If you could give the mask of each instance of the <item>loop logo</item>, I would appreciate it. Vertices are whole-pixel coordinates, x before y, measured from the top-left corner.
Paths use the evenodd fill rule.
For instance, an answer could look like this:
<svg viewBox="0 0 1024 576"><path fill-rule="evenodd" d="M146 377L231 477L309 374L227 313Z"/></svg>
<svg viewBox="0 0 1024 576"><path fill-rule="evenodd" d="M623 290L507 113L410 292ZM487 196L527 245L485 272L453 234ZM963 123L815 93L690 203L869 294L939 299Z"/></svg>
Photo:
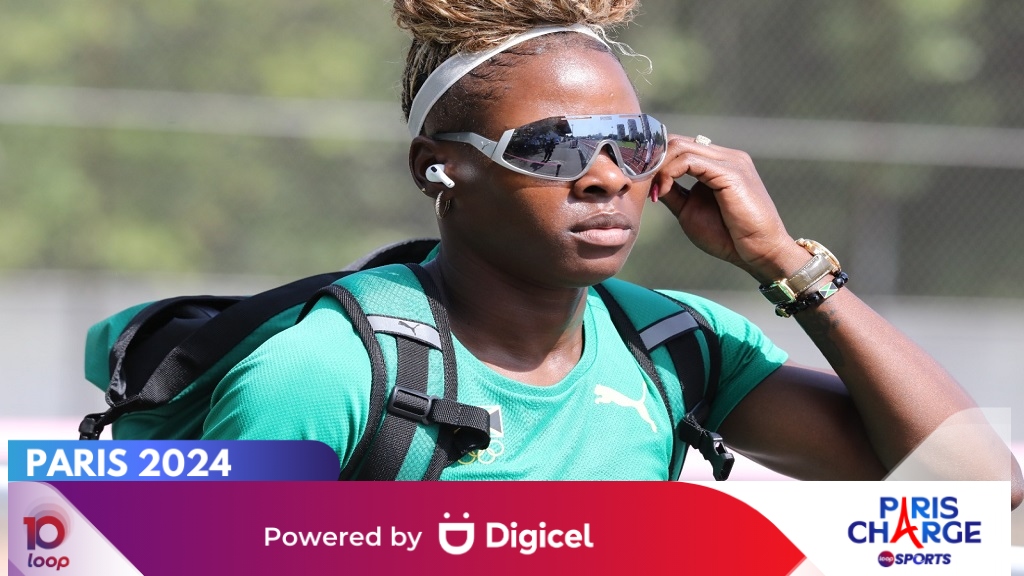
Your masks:
<svg viewBox="0 0 1024 576"><path fill-rule="evenodd" d="M454 523L439 523L439 542L443 550L449 554L454 555L462 555L469 551L474 542L474 524L470 522ZM461 532L465 534L465 543L458 545L451 545L448 539L448 534L452 532ZM451 515L446 512L443 517L448 520ZM469 512L463 514L464 519L469 519Z"/></svg>
<svg viewBox="0 0 1024 576"><path fill-rule="evenodd" d="M883 567L888 567L892 566L895 562L895 558L892 552L884 551L878 555L878 560L879 564Z"/></svg>
<svg viewBox="0 0 1024 576"><path fill-rule="evenodd" d="M23 523L26 528L26 549L29 553L26 564L27 568L49 568L58 570L69 566L71 560L66 556L50 556L42 555L42 551L52 550L60 546L68 535L68 516L59 509L51 506L37 511L31 516L23 516Z"/></svg>

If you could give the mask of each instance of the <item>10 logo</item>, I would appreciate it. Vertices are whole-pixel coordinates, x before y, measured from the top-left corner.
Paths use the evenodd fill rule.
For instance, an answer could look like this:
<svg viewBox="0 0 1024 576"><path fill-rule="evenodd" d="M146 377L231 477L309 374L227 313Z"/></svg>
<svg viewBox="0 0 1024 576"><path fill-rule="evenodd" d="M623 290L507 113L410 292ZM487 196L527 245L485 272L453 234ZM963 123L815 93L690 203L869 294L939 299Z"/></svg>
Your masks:
<svg viewBox="0 0 1024 576"><path fill-rule="evenodd" d="M52 513L45 513L40 516L31 516L23 517L23 522L26 526L27 538L27 550L32 551L37 549L50 550L59 546L65 539L67 532L64 522ZM69 566L71 560L66 556L37 556L33 553L29 553L27 564L28 568L40 568L45 567L54 568L58 571L62 568Z"/></svg>

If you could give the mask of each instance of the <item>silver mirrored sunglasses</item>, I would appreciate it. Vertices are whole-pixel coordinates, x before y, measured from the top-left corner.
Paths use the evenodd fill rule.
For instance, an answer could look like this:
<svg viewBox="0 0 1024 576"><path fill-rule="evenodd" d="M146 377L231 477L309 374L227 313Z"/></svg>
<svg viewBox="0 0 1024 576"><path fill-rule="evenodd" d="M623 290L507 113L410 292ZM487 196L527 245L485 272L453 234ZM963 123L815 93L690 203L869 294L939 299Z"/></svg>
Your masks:
<svg viewBox="0 0 1024 576"><path fill-rule="evenodd" d="M626 176L634 180L643 179L655 173L665 158L667 149L667 128L648 114L619 114L615 115L589 115L557 116L536 121L504 132L497 142L472 132L439 133L432 136L436 140L459 142L472 145L498 164L513 171L549 180L570 181L578 179L588 171L604 147L609 145L616 162Z"/></svg>

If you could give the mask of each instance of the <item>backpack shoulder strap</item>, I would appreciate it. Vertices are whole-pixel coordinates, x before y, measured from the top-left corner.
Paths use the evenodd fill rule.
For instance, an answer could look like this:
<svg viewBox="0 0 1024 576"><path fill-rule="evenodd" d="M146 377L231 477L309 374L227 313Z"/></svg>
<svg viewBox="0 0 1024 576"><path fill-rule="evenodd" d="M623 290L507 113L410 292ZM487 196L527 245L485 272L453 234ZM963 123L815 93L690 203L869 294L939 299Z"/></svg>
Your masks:
<svg viewBox="0 0 1024 576"><path fill-rule="evenodd" d="M317 290L357 270L393 262L422 261L439 242L435 239L415 239L384 246L340 271L312 276L248 297L183 296L134 307L94 326L89 332L86 349L86 365L88 378L106 389L105 399L109 407L105 412L86 415L80 426L80 438L97 439L105 427L127 413L153 409L169 403L180 395L191 395L196 402L188 410L204 411L197 417L190 417L185 428L170 426L179 438L200 437L208 403L199 402L199 395L208 394L232 366L274 334L293 324L301 308Z"/></svg>
<svg viewBox="0 0 1024 576"><path fill-rule="evenodd" d="M639 365L657 387L672 421L677 422L672 399L675 392L666 388L652 355L661 346L671 359L671 368L661 372L677 380L683 408L682 417L677 428L677 436L686 445L695 447L712 465L715 478L722 481L728 477L734 461L718 434L706 430L703 426L717 390L721 364L721 356L717 335L703 316L692 308L659 292L616 279L611 279L595 287L609 311L612 321ZM682 463L673 460L669 477L677 476Z"/></svg>
<svg viewBox="0 0 1024 576"><path fill-rule="evenodd" d="M169 298L151 304L135 315L122 331L109 352L110 381L105 394L109 408L105 412L86 415L79 428L81 439L98 439L104 428L125 413L149 409L168 403L207 372L260 327L276 316L291 310L294 318L302 304L320 287L336 280L346 273L329 273L310 277L249 297L222 297L202 296Z"/></svg>
<svg viewBox="0 0 1024 576"><path fill-rule="evenodd" d="M385 268L351 277L320 291L307 306L308 311L322 295L335 298L342 304L370 354L373 377L367 424L341 477L367 480L412 479L437 480L445 468L472 450L486 448L489 443L489 415L486 410L457 402L458 380L450 328L439 291L425 270L414 264ZM393 341L394 370L389 371L381 342Z"/></svg>

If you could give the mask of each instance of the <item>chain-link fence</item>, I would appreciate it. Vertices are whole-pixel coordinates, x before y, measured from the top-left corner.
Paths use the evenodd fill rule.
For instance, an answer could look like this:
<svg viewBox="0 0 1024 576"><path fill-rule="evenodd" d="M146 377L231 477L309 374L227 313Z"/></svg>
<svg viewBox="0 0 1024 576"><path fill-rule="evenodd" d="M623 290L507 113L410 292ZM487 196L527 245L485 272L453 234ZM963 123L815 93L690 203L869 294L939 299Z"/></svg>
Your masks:
<svg viewBox="0 0 1024 576"><path fill-rule="evenodd" d="M435 233L429 200L414 189L407 172L396 90L407 40L390 22L387 5L377 3L193 2L143 6L115 1L89 5L14 1L0 11L0 269L47 268L296 275L335 268L383 241ZM619 37L654 62L652 74L633 74L646 107L680 134L708 134L717 143L750 151L792 234L819 239L841 257L860 293L1024 297L1023 232L1017 221L1024 210L1024 100L1019 96L1024 76L1024 4L1007 0L892 0L851 3L745 2L651 3ZM651 213L625 275L649 284L697 289L750 288L748 277L689 248L666 214ZM628 70L644 68L644 61L624 59Z"/></svg>

